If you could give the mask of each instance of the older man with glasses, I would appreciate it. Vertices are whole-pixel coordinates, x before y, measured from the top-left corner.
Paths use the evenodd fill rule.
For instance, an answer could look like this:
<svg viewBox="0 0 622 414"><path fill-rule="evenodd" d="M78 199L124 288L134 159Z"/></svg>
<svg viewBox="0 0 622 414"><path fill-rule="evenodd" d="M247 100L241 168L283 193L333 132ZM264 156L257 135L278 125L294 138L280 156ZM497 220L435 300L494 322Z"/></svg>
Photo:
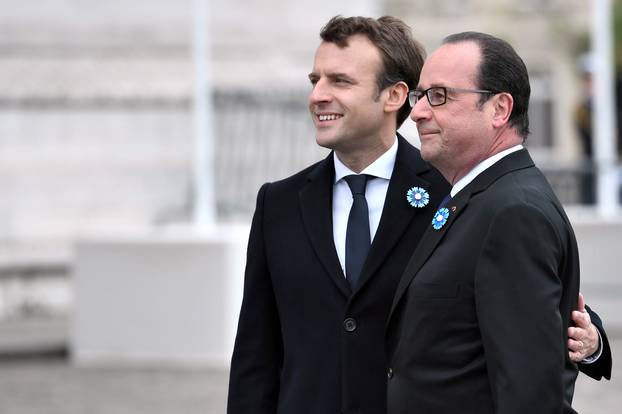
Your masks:
<svg viewBox="0 0 622 414"><path fill-rule="evenodd" d="M420 135L422 158L437 168L452 187L450 194L439 206L399 282L390 313L387 330L388 374L388 414L434 413L439 414L525 414L574 413L571 404L577 369L566 348L572 311L579 308L579 261L577 245L571 225L562 207L543 175L535 166L523 144L529 133L528 109L530 88L526 66L508 42L486 34L467 32L447 37L440 48L424 63L418 87L408 95L413 107L411 114Z"/></svg>

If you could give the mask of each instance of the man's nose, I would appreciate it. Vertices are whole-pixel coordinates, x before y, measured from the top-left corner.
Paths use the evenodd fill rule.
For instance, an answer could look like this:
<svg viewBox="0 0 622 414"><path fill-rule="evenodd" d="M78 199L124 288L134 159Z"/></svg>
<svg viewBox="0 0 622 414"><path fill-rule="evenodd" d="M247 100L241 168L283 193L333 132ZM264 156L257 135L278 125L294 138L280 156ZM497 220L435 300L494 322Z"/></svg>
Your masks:
<svg viewBox="0 0 622 414"><path fill-rule="evenodd" d="M330 89L324 80L321 79L316 82L311 91L309 97L309 102L312 104L316 104L321 103L330 102L332 98L330 91Z"/></svg>
<svg viewBox="0 0 622 414"><path fill-rule="evenodd" d="M430 105L427 101L427 97L424 93L424 96L419 99L415 104L412 109L410 113L410 118L415 122L425 119L429 118L431 111Z"/></svg>

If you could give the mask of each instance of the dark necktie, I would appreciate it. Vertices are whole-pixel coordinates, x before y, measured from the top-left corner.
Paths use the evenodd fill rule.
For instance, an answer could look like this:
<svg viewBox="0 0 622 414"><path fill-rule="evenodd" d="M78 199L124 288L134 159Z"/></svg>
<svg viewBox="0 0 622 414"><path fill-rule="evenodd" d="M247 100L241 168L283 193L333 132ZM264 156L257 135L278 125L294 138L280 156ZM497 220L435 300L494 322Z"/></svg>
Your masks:
<svg viewBox="0 0 622 414"><path fill-rule="evenodd" d="M437 209L438 210L442 208L447 206L452 199L451 194L447 194L444 198L440 204Z"/></svg>
<svg viewBox="0 0 622 414"><path fill-rule="evenodd" d="M353 196L353 203L349 215L346 236L346 250L345 259L346 277L353 290L357 286L363 266L371 244L370 235L368 206L365 196L365 191L368 175L362 174L360 175L351 175L344 177L349 186Z"/></svg>

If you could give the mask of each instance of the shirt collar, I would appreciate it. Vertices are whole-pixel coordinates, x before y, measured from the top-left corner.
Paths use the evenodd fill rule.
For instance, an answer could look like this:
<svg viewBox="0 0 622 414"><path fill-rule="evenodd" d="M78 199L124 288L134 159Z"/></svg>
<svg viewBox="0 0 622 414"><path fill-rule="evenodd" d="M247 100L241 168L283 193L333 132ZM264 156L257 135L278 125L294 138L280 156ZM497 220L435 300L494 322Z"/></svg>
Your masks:
<svg viewBox="0 0 622 414"><path fill-rule="evenodd" d="M458 181L452 188L450 193L452 198L460 191L464 188L471 182L481 173L487 169L506 156L512 153L523 149L523 145L519 144L498 153L490 157L476 165L473 169Z"/></svg>
<svg viewBox="0 0 622 414"><path fill-rule="evenodd" d="M363 170L360 174L368 174L375 177L390 180L395 164L398 146L398 141L396 138L393 145L383 154ZM335 184L344 177L348 175L357 174L352 171L344 164L339 159L335 153L333 153L335 172Z"/></svg>

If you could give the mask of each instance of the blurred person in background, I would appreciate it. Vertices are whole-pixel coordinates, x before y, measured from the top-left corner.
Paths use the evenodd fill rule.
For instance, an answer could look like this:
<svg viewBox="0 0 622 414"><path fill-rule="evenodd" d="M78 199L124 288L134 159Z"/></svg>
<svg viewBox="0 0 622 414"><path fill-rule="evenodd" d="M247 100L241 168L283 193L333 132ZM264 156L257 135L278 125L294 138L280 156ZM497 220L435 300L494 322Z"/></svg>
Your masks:
<svg viewBox="0 0 622 414"><path fill-rule="evenodd" d="M582 88L580 102L575 106L574 113L574 119L580 141L583 159L580 175L580 186L581 202L584 204L594 204L596 199L595 170L593 155L592 120L593 75L593 63L591 54L585 54L580 58L581 84Z"/></svg>
<svg viewBox="0 0 622 414"><path fill-rule="evenodd" d="M585 53L580 56L578 65L581 79L581 93L579 101L574 108L574 120L580 143L583 159L580 177L580 183L581 203L590 205L596 203L596 188L597 184L596 165L594 155L593 127L592 126L594 86L594 55L590 53ZM617 128L614 135L616 140L617 154L618 160L622 153L622 63L618 62L622 59L622 47L618 46L618 60L615 81L615 102L616 108L615 112ZM619 198L622 202L622 175L619 184Z"/></svg>

